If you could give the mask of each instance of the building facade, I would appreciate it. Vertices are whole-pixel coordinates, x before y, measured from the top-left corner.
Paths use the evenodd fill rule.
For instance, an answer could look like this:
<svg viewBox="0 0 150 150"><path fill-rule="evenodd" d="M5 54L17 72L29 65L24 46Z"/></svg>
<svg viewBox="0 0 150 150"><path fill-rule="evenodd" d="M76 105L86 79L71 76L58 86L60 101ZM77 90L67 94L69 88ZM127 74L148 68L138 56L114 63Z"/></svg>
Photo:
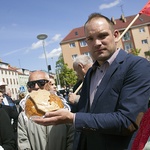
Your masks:
<svg viewBox="0 0 150 150"><path fill-rule="evenodd" d="M132 49L136 49L140 50L139 56L141 56L150 60L150 17L142 14L139 17L133 24L129 29L123 36L118 43L118 48L122 48L127 51L130 52L131 52ZM70 31L70 32L60 43L65 64L66 63L67 63L69 68L72 68L73 60L76 56L81 54L85 54L89 55L89 51L85 40L84 29L83 25L82 27L76 28ZM119 30L120 34L120 36L123 32L128 26L132 21L134 19L135 15L126 17L125 18L122 14L121 17L118 19L111 18L112 23L113 21L114 27L115 29Z"/></svg>
<svg viewBox="0 0 150 150"><path fill-rule="evenodd" d="M6 87L6 89L10 89L12 98L13 100L17 100L18 98L18 94L21 92L27 93L26 84L28 80L29 75L29 71L28 71L25 73L21 72L21 70L16 69L18 68L11 67L8 63L0 62L0 81L2 81L7 84Z"/></svg>

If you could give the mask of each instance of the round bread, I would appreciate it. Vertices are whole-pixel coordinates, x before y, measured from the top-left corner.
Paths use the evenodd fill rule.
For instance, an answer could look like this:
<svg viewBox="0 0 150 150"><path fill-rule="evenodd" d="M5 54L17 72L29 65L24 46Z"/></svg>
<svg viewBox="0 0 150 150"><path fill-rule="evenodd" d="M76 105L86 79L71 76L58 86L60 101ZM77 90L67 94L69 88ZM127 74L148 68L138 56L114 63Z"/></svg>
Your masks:
<svg viewBox="0 0 150 150"><path fill-rule="evenodd" d="M25 112L27 117L30 118L32 116L42 116L46 113L38 109L33 100L29 97L26 101L25 108Z"/></svg>
<svg viewBox="0 0 150 150"><path fill-rule="evenodd" d="M60 108L64 108L64 105L61 99L57 96L53 94L50 94L49 92L49 98L46 100L41 100L46 97L45 96L44 94L48 91L44 92L46 91L37 91L33 94L37 94L35 95L38 96L40 95L40 99L37 101L36 102L37 98L35 97L34 97L28 96L30 97L26 100L25 107L25 113L28 118L29 118L33 116L42 116L47 112L54 111L60 109ZM39 93L36 93L37 92Z"/></svg>

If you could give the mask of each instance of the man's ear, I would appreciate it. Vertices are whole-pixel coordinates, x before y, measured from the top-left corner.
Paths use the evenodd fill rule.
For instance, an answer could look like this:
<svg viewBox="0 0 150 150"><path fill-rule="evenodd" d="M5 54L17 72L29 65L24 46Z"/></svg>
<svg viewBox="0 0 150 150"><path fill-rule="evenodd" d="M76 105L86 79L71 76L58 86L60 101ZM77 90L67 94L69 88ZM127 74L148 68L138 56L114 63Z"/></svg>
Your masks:
<svg viewBox="0 0 150 150"><path fill-rule="evenodd" d="M84 67L82 63L78 63L78 67L82 69Z"/></svg>
<svg viewBox="0 0 150 150"><path fill-rule="evenodd" d="M113 34L115 39L115 43L119 42L118 41L118 37L119 39L120 34L118 30L115 30Z"/></svg>

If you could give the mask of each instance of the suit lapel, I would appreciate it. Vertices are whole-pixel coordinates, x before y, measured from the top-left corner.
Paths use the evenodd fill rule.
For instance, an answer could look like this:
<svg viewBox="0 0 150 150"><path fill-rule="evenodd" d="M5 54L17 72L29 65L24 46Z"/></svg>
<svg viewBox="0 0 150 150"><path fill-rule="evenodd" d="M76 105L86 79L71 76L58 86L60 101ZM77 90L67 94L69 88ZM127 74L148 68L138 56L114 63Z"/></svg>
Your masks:
<svg viewBox="0 0 150 150"><path fill-rule="evenodd" d="M97 103L97 100L101 100L99 98L105 89L107 85L108 85L112 75L114 74L121 62L123 62L123 60L124 60L126 56L125 54L127 54L124 50L120 50L119 54L118 55L114 61L111 65L106 72L106 73L103 78L98 88L93 101L90 111L92 112L94 109Z"/></svg>

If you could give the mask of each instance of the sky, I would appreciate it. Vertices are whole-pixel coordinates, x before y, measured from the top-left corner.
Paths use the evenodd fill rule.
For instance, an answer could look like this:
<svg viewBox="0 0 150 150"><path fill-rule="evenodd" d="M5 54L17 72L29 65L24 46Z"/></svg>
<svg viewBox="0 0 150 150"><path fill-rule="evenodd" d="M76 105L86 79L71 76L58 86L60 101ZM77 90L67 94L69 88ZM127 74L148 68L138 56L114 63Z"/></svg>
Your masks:
<svg viewBox="0 0 150 150"><path fill-rule="evenodd" d="M87 19L90 14L94 12L98 12L105 15L109 18L113 17L116 19L120 18L121 14L123 14L126 16L135 15L139 13L140 11L149 0L73 0L75 1L69 0L0 0L0 59L1 61L9 64L14 67L22 68L30 70L47 70L47 64L51 65L52 69L51 71L55 73L55 64L58 58L61 53L60 43L65 36L73 29L83 26ZM42 40L37 39L37 35L45 33L48 37L44 40L45 46L44 45L47 61L47 63L45 58Z"/></svg>

